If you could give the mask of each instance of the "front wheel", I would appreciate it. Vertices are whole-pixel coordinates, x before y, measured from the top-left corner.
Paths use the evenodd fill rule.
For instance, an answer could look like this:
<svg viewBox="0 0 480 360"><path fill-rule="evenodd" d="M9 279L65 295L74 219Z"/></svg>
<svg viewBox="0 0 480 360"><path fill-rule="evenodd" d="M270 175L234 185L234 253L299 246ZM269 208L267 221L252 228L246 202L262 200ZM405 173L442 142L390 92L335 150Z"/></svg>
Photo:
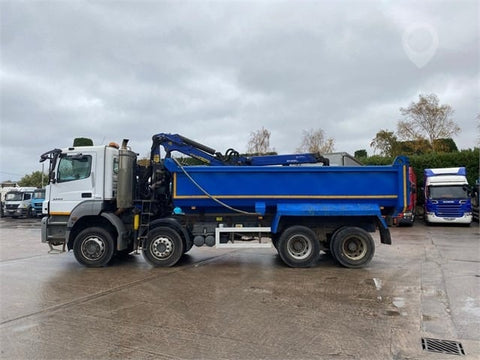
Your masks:
<svg viewBox="0 0 480 360"><path fill-rule="evenodd" d="M154 266L170 267L177 263L184 252L184 245L181 236L173 229L166 227L159 227L150 231L143 246L143 256L147 262Z"/></svg>
<svg viewBox="0 0 480 360"><path fill-rule="evenodd" d="M78 262L89 267L102 267L108 264L112 258L114 253L114 242L111 234L105 229L98 227L92 227L83 230L75 237L73 249L74 255Z"/></svg>
<svg viewBox="0 0 480 360"><path fill-rule="evenodd" d="M309 228L302 226L292 226L284 231L279 238L276 247L279 254L284 263L291 267L309 267L313 265L319 257L320 253L320 245L314 232Z"/></svg>
<svg viewBox="0 0 480 360"><path fill-rule="evenodd" d="M332 237L330 247L333 256L340 264L348 268L358 268L364 266L370 262L373 257L375 250L375 244L370 234L362 228L356 227L344 227L337 231Z"/></svg>

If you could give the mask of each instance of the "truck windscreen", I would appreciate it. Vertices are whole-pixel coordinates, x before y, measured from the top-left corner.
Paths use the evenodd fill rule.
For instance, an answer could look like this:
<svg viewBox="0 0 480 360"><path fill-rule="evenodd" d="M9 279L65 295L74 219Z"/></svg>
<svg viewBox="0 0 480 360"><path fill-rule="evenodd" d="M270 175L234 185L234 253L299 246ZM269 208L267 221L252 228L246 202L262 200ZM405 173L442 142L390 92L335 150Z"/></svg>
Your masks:
<svg viewBox="0 0 480 360"><path fill-rule="evenodd" d="M79 155L67 156L61 158L58 169L58 173L57 182L64 182L76 180L85 179L90 176L91 169L92 157L88 155L83 155Z"/></svg>
<svg viewBox="0 0 480 360"><path fill-rule="evenodd" d="M434 200L449 199L467 199L468 197L467 192L464 186L429 186L429 198Z"/></svg>
<svg viewBox="0 0 480 360"><path fill-rule="evenodd" d="M43 190L41 191L35 191L33 195L33 198L36 199L43 199L45 196L45 191Z"/></svg>
<svg viewBox="0 0 480 360"><path fill-rule="evenodd" d="M5 197L5 200L8 201L22 201L22 194L20 193L7 193Z"/></svg>

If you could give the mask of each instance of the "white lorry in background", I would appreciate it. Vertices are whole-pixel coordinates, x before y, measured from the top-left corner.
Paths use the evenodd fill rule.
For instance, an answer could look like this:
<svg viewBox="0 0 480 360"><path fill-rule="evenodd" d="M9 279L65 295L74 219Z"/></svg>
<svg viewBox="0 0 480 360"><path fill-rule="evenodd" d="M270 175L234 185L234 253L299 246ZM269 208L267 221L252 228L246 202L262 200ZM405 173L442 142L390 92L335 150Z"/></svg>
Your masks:
<svg viewBox="0 0 480 360"><path fill-rule="evenodd" d="M0 206L0 214L2 218L4 217L5 199L6 194L11 191L18 189L19 188L15 185L16 186L10 186L2 187L0 190L0 201L1 199Z"/></svg>
<svg viewBox="0 0 480 360"><path fill-rule="evenodd" d="M6 193L5 198L3 212L3 216L18 217L30 217L33 215L32 211L32 202L33 192L37 189L34 187L19 187Z"/></svg>
<svg viewBox="0 0 480 360"><path fill-rule="evenodd" d="M425 219L426 223L449 223L470 224L472 221L472 209L468 182L466 176L466 167L457 167L455 168L446 168L424 169L425 212Z"/></svg>

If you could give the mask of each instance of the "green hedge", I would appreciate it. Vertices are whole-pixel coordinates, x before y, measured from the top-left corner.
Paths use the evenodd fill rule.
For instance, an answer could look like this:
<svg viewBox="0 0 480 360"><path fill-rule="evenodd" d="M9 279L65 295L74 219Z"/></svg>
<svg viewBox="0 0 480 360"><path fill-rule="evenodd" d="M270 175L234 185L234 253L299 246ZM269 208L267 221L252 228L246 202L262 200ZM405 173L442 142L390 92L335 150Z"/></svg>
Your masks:
<svg viewBox="0 0 480 360"><path fill-rule="evenodd" d="M421 190L424 182L423 177L424 168L433 168L466 167L467 173L467 177L469 184L473 186L479 177L479 171L480 155L479 148L463 150L457 152L443 153L430 153L422 155L415 155L409 156L410 163L414 170L417 178L417 185L419 202L423 200L423 194ZM390 157L373 156L359 159L364 165L387 165L392 163L394 158Z"/></svg>

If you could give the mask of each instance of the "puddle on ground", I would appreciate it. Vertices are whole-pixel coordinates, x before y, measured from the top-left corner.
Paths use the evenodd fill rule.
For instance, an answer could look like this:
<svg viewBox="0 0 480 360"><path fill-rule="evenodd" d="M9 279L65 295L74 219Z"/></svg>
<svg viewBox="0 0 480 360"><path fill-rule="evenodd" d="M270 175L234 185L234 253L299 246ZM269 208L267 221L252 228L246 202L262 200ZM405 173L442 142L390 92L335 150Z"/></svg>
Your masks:
<svg viewBox="0 0 480 360"><path fill-rule="evenodd" d="M472 315L477 318L480 319L480 306L477 305L477 301L476 299L471 297L467 297L465 300L464 305L462 308L462 310L472 316Z"/></svg>
<svg viewBox="0 0 480 360"><path fill-rule="evenodd" d="M388 310L384 313L388 316L399 316L401 315L400 312L391 310Z"/></svg>
<svg viewBox="0 0 480 360"><path fill-rule="evenodd" d="M424 315L423 313L422 318L422 320L425 321L431 321L435 319L434 317L429 315Z"/></svg>
<svg viewBox="0 0 480 360"><path fill-rule="evenodd" d="M392 303L393 305L398 308L403 308L405 305L405 299L401 297L394 297Z"/></svg>
<svg viewBox="0 0 480 360"><path fill-rule="evenodd" d="M245 289L242 291L249 292L263 294L272 294L273 292L274 291L258 287L251 286L251 287Z"/></svg>
<svg viewBox="0 0 480 360"><path fill-rule="evenodd" d="M366 284L370 285L374 285L377 291L381 290L383 286L383 282L381 279L377 278L373 278L371 279L367 279L363 282Z"/></svg>

